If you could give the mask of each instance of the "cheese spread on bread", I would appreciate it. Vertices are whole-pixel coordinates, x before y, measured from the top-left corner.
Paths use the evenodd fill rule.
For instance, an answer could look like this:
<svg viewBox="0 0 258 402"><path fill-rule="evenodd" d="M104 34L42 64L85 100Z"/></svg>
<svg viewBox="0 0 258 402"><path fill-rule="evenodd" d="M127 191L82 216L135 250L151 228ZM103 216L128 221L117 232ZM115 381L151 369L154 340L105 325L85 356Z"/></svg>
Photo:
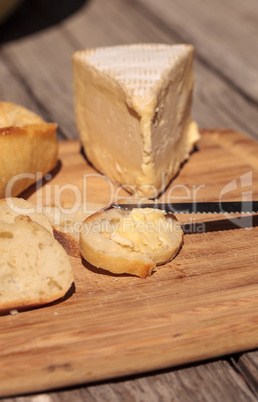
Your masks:
<svg viewBox="0 0 258 402"><path fill-rule="evenodd" d="M129 214L129 215L121 219L118 226L115 231L111 236L112 240L124 246L127 246L133 250L144 253L151 250L153 251L161 247L169 247L170 243L170 238L168 234L160 229L168 224L165 218L165 212L156 209L148 208L134 208Z"/></svg>
<svg viewBox="0 0 258 402"><path fill-rule="evenodd" d="M141 209L137 208L130 211L109 207L101 210L88 217L84 222L83 228L80 234L80 250L83 257L91 264L98 268L102 268L116 274L127 273L145 278L151 274L155 266L163 264L171 260L178 253L183 241L183 232L181 227L175 216L170 214L165 215L163 211L150 208L146 209Z"/></svg>

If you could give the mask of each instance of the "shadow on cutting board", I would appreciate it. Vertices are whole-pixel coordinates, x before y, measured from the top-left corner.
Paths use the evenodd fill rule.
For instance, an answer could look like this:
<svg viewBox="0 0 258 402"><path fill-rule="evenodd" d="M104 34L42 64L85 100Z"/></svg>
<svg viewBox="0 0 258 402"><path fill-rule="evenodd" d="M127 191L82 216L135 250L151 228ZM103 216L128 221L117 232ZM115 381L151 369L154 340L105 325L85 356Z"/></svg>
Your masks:
<svg viewBox="0 0 258 402"><path fill-rule="evenodd" d="M103 275L113 277L118 277L116 278L123 277L135 277L134 275L125 273L117 274L101 268L98 268L89 263L88 261L83 258L82 259L82 265L88 270L94 273Z"/></svg>
<svg viewBox="0 0 258 402"><path fill-rule="evenodd" d="M62 163L61 160L57 160L57 165L49 172L43 177L43 179L33 184L22 192L23 193L19 194L19 198L22 198L26 200L30 197L36 192L40 190L44 185L51 183L51 180L58 174L62 167ZM48 180L46 178L47 176Z"/></svg>
<svg viewBox="0 0 258 402"><path fill-rule="evenodd" d="M15 12L5 21L0 26L0 44L2 44L40 31L59 23L80 9L84 5L90 1L88 0L56 0L52 1L46 0L23 0Z"/></svg>
<svg viewBox="0 0 258 402"><path fill-rule="evenodd" d="M19 313L37 310L48 307L57 305L67 300L75 293L76 289L75 283L73 282L70 288L64 296L58 299L51 302L39 305L31 306L24 306L20 307L18 306L13 308L9 308L4 310L0 310L0 317L3 316L12 315L16 315ZM17 311L17 313L13 314L11 312L13 311Z"/></svg>
<svg viewBox="0 0 258 402"><path fill-rule="evenodd" d="M223 231L227 230L248 229L258 226L258 215L247 215L247 216L229 219L220 219L212 221L200 222L194 224L182 224L181 226L185 234L208 233L206 232Z"/></svg>

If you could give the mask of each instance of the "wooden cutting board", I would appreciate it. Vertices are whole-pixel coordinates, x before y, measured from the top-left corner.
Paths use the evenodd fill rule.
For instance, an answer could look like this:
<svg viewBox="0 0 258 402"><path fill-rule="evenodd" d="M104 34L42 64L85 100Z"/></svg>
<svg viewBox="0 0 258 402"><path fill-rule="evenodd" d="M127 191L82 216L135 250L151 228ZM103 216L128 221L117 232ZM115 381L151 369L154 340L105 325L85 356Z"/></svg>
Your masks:
<svg viewBox="0 0 258 402"><path fill-rule="evenodd" d="M186 232L183 248L172 262L157 268L154 274L146 279L123 275L117 276L96 269L80 259L71 258L74 270L75 284L65 299L40 308L21 312L16 315L0 316L0 395L5 396L46 390L159 369L255 348L258 344L258 214L231 220L222 215L177 215ZM164 194L161 200L168 201L173 197L178 200L217 200L221 194L223 200L258 198L258 144L238 133L226 130L203 130L202 137L197 149ZM77 201L108 202L115 193L117 197L127 194L107 180L86 163L77 141L60 142L60 162L51 181L49 176L42 187L36 185L24 194L31 201L39 204L66 200Z"/></svg>

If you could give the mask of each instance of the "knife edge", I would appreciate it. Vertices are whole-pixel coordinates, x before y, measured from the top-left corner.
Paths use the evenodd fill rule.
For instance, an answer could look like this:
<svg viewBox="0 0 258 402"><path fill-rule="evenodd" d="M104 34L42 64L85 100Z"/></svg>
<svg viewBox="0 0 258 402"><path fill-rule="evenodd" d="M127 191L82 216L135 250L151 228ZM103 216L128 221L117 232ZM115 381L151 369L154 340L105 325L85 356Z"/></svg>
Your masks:
<svg viewBox="0 0 258 402"><path fill-rule="evenodd" d="M146 208L159 209L165 211L166 213L185 214L193 214L200 213L206 214L213 213L218 214L235 213L250 214L258 212L258 201L226 201L222 202L200 202L168 203L135 203L119 204L115 203L111 204L112 207L117 208L129 210L136 208Z"/></svg>

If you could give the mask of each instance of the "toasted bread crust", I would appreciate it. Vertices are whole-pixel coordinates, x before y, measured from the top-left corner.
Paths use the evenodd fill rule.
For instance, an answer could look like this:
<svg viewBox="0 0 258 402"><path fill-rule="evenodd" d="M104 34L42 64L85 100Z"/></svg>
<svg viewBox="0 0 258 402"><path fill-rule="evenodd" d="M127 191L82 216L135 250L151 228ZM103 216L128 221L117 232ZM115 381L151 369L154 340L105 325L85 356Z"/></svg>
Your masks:
<svg viewBox="0 0 258 402"><path fill-rule="evenodd" d="M79 247L79 232L84 220L90 215L104 207L105 204L101 203L97 203L89 202L76 205L69 202L62 203L62 208L58 207L54 205L50 207L48 205L44 211L49 221L53 228L55 238L60 242L70 256L78 258L81 258L81 255ZM68 217L68 223L64 220Z"/></svg>
<svg viewBox="0 0 258 402"><path fill-rule="evenodd" d="M71 257L81 258L81 254L78 240L72 235L68 233L65 233L53 227L53 233L56 240L63 246L66 251L68 255L73 256Z"/></svg>
<svg viewBox="0 0 258 402"><path fill-rule="evenodd" d="M155 265L153 262L149 261L133 260L129 260L125 258L117 256L113 256L111 261L110 256L100 252L92 246L91 246L89 242L86 242L80 245L81 253L85 259L95 266L95 267L105 269L115 274L122 274L124 273L141 277L142 278L146 278L151 275L152 272Z"/></svg>
<svg viewBox="0 0 258 402"><path fill-rule="evenodd" d="M12 196L15 197L39 179L35 174L40 173L42 177L56 166L58 153L58 145L56 135L57 124L53 123L46 123L38 116L22 107L8 103L0 102L0 169L1 173L0 192L0 198L8 197Z"/></svg>

